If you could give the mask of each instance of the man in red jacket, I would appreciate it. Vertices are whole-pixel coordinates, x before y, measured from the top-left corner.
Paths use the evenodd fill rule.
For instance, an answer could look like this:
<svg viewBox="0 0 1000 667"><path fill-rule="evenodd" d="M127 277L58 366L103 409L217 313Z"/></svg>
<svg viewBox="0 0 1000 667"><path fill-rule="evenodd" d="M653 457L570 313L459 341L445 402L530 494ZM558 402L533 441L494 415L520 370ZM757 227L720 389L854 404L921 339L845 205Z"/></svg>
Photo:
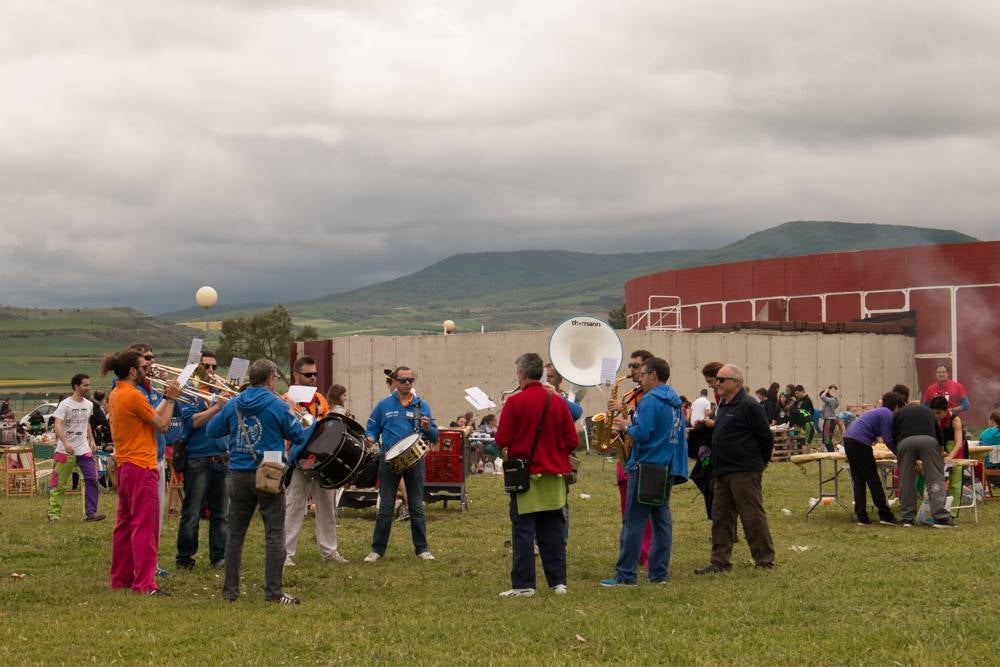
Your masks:
<svg viewBox="0 0 1000 667"><path fill-rule="evenodd" d="M557 594L566 594L566 547L564 539L565 517L562 510L568 497L564 477L571 473L569 455L577 448L578 440L573 420L565 402L545 389L540 382L544 366L541 357L533 352L520 355L515 362L517 379L521 391L507 400L501 413L495 440L498 447L507 449L507 458L529 460L530 485L527 491L510 495L513 556L511 575L512 588L500 594L501 597L533 596L535 592L534 544L536 540L548 586Z"/></svg>

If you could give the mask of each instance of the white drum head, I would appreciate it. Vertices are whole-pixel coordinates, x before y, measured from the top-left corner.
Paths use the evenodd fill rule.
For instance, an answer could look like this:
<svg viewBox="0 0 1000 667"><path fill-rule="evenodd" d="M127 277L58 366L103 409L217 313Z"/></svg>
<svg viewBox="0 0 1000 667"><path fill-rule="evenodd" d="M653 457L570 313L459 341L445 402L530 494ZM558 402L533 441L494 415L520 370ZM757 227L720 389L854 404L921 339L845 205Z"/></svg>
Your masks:
<svg viewBox="0 0 1000 667"><path fill-rule="evenodd" d="M409 448L420 438L419 434L415 433L404 437L400 440L387 451L386 456L387 461L394 459Z"/></svg>

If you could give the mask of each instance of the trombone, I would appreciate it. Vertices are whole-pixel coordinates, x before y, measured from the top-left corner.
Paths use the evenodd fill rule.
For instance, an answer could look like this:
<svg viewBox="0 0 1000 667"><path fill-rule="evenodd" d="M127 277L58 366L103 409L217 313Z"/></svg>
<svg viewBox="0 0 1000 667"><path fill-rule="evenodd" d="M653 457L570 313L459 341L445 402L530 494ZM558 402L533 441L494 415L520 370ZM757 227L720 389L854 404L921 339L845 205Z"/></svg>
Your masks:
<svg viewBox="0 0 1000 667"><path fill-rule="evenodd" d="M215 401L219 395L228 400L236 396L239 392L229 385L222 382L206 379L196 371L191 380L191 384L183 386L178 400L188 405L197 407L202 400L211 403ZM184 370L160 364L152 364L151 373L147 376L151 383L162 389L166 387L182 373ZM198 385L203 385L216 392L199 390Z"/></svg>

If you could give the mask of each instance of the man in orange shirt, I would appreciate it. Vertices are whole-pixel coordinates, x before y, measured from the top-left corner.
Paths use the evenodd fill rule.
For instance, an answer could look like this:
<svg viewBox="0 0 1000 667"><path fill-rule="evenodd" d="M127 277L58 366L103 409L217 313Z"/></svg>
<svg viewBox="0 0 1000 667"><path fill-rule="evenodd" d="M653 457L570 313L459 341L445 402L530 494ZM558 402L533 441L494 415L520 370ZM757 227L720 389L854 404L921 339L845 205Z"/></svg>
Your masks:
<svg viewBox="0 0 1000 667"><path fill-rule="evenodd" d="M296 553L298 541L303 524L308 498L312 497L316 506L316 539L323 562L346 563L346 559L339 554L336 527L336 489L323 489L316 481L308 478L290 461L294 468L286 492L285 535L286 567L295 565L293 559ZM307 355L296 359L293 368L293 382L297 385L316 387L318 374L316 361ZM319 420L328 414L328 403L322 393L317 390L310 403L298 403L299 408Z"/></svg>
<svg viewBox="0 0 1000 667"><path fill-rule="evenodd" d="M104 357L101 370L102 376L113 370L117 378L117 382L109 397L110 424L116 443L115 456L118 472L118 513L113 533L110 581L112 589L127 588L138 594L168 595L155 584L159 526L158 470L156 433L168 429L180 387L175 381L164 391L164 400L157 409L153 408L137 386L146 381L142 363L142 353L130 349Z"/></svg>

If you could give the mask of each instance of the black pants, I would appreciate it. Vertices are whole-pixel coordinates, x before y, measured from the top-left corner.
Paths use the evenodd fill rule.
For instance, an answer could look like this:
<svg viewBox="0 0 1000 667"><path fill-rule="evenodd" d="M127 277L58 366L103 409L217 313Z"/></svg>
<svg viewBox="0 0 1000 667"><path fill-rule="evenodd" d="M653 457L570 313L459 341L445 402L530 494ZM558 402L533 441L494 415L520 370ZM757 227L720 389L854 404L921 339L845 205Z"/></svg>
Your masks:
<svg viewBox="0 0 1000 667"><path fill-rule="evenodd" d="M511 493L510 500L510 516L512 524L512 536L513 558L511 573L512 588L536 588L536 578L534 545L536 538L543 568L549 588L566 582L566 544L564 536L566 518L562 508L554 510L518 515L516 497Z"/></svg>
<svg viewBox="0 0 1000 667"><path fill-rule="evenodd" d="M273 494L258 492L255 488L255 471L236 471L231 472L230 490L229 531L225 553L225 573L223 595L226 599L236 599L240 594L240 567L245 536L254 513L258 506L263 520L265 537L265 598L270 599L280 598L283 594L283 570L286 554L284 546L285 502L284 492Z"/></svg>
<svg viewBox="0 0 1000 667"><path fill-rule="evenodd" d="M888 505L883 487L879 477L872 447L850 438L845 438L843 444L849 465L854 497L854 511L859 517L867 515L866 484L871 493L873 503L878 510L879 518L885 520L893 520L893 513Z"/></svg>

